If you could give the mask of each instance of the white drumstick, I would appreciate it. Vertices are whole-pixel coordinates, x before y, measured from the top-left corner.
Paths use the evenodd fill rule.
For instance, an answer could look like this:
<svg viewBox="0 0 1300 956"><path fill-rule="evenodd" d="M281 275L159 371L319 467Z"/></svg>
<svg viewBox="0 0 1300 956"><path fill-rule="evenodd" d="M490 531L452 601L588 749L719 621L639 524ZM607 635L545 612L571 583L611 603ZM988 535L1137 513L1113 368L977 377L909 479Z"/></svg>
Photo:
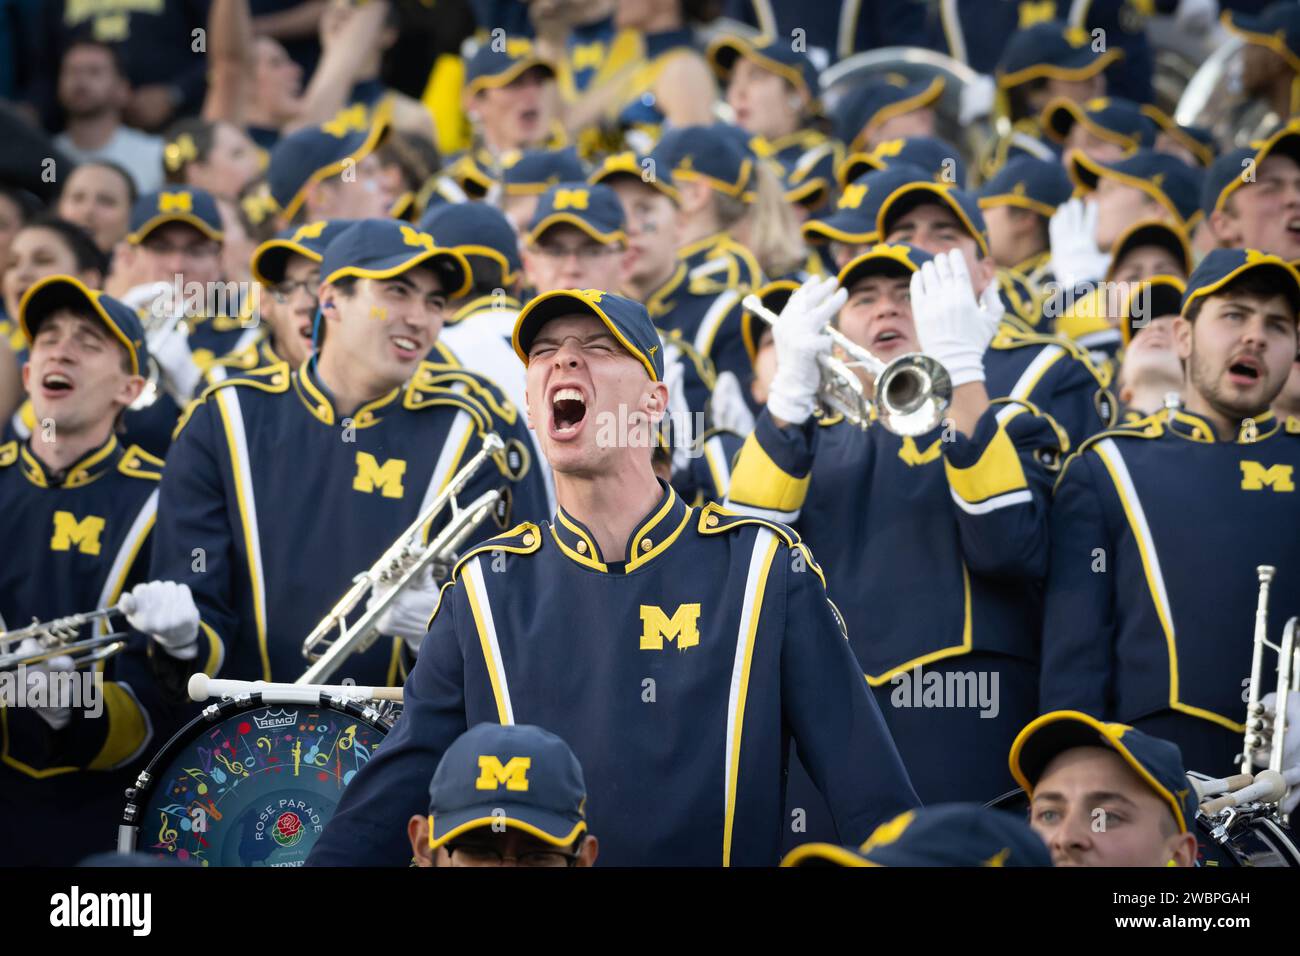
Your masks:
<svg viewBox="0 0 1300 956"><path fill-rule="evenodd" d="M1214 796L1225 793L1238 791L1254 782L1253 774L1234 774L1226 778L1201 779L1188 775L1188 779L1197 794L1197 803L1203 802L1207 797Z"/></svg>
<svg viewBox="0 0 1300 956"><path fill-rule="evenodd" d="M386 700L400 702L404 699L402 688L349 685L305 685L259 681L247 681L210 678L207 674L200 672L191 676L188 683L189 696L196 702L202 702L215 697L237 697L258 692L268 703L312 703L320 695L358 699Z"/></svg>
<svg viewBox="0 0 1300 956"><path fill-rule="evenodd" d="M1203 805L1201 809L1208 815L1212 815L1226 808L1238 806L1253 802L1276 803L1284 797L1288 786L1286 778L1279 772L1265 769L1256 774L1254 783L1238 791L1216 798Z"/></svg>

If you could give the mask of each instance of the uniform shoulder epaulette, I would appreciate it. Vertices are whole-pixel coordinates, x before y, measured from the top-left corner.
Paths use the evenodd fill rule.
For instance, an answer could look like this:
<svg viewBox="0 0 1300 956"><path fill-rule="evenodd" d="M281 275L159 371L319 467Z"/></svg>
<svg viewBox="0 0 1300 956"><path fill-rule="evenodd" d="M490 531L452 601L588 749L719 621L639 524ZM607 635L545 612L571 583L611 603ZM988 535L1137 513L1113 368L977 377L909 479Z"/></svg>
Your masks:
<svg viewBox="0 0 1300 956"><path fill-rule="evenodd" d="M535 553L541 548L542 534L539 526L531 522L522 522L502 534L482 542L472 548L459 558L453 568L450 580L457 580L462 567L469 561L480 554L494 552L504 552L523 555Z"/></svg>
<svg viewBox="0 0 1300 956"><path fill-rule="evenodd" d="M128 447L118 464L118 471L127 476L155 481L161 480L164 463L163 459L156 457L137 445L132 444Z"/></svg>
<svg viewBox="0 0 1300 956"><path fill-rule="evenodd" d="M748 525L758 525L773 531L790 548L800 545L800 537L793 529L779 522L731 510L713 501L703 506L697 526L697 532L703 535L714 535L731 532Z"/></svg>
<svg viewBox="0 0 1300 956"><path fill-rule="evenodd" d="M231 387L243 386L274 394L288 391L291 374L287 362L271 364L248 370L237 376L232 376L208 385L197 398L188 403L182 412L173 431L174 442L192 416L195 409L206 402L207 398L218 390Z"/></svg>
<svg viewBox="0 0 1300 956"><path fill-rule="evenodd" d="M1161 437L1167 428L1164 412L1156 412L1137 421L1103 430L1085 439L1074 453L1069 456L1061 467L1056 482L1058 487L1073 462L1103 440L1120 438L1125 439L1152 439Z"/></svg>
<svg viewBox="0 0 1300 956"><path fill-rule="evenodd" d="M12 440L0 445L0 467L6 467L18 460L18 444L17 440Z"/></svg>
<svg viewBox="0 0 1300 956"><path fill-rule="evenodd" d="M1056 435L1062 455L1068 454L1071 448L1071 442L1066 431L1053 416L1029 400L1009 397L999 397L990 400L990 406L1002 406L996 414L1000 422L1005 424L1017 415L1027 412L1047 423Z"/></svg>
<svg viewBox="0 0 1300 956"><path fill-rule="evenodd" d="M1064 336L1019 328L1005 322L999 329L991 343L990 347L1002 350L1036 346L1055 346L1060 348L1073 358L1085 365L1103 387L1109 387L1111 378L1105 370L1099 369L1086 348Z"/></svg>
<svg viewBox="0 0 1300 956"><path fill-rule="evenodd" d="M269 367L275 365L288 365L283 359L273 362L266 362L261 352L261 343L253 343L241 349L215 359L209 364L209 370L216 367L231 370L251 371L255 369Z"/></svg>
<svg viewBox="0 0 1300 956"><path fill-rule="evenodd" d="M506 396L499 386L483 375L465 368L436 362L426 361L421 363L411 381L411 393L423 393L443 389L470 396L487 409L492 417L512 425L518 420L518 409Z"/></svg>

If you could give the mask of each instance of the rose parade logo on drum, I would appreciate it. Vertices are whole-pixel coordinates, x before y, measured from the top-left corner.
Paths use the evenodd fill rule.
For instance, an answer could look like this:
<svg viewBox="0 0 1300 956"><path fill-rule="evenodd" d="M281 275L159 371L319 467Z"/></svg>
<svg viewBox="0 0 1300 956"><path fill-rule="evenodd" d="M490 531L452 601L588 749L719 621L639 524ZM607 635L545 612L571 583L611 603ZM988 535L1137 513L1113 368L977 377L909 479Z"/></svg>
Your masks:
<svg viewBox="0 0 1300 956"><path fill-rule="evenodd" d="M265 806L259 815L255 827L254 839L258 841L264 840L268 834L280 848L291 848L300 842L307 831L306 823L310 822L313 833L319 833L324 829L319 814L303 801L297 801L286 798Z"/></svg>

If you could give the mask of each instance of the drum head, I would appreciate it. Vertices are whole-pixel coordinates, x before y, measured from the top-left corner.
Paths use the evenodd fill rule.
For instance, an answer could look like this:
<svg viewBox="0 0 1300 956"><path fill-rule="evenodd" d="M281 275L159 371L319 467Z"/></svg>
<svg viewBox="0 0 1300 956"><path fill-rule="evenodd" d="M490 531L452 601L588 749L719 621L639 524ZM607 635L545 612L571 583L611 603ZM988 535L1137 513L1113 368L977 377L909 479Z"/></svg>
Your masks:
<svg viewBox="0 0 1300 956"><path fill-rule="evenodd" d="M337 807L343 791L386 736L387 726L378 714L355 701L324 701L320 707L303 704L264 704L258 694L211 707L176 734L151 762L132 792L124 814L124 825L136 827L134 851L210 866L301 866Z"/></svg>

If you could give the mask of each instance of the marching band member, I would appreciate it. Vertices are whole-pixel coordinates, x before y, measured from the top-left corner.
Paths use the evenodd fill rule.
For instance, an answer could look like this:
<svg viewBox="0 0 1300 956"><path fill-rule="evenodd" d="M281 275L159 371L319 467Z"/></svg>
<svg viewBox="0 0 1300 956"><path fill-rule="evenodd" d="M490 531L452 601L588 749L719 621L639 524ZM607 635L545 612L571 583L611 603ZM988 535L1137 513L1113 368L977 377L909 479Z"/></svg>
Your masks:
<svg viewBox="0 0 1300 956"><path fill-rule="evenodd" d="M126 653L92 666L103 679L100 702L59 697L53 689L74 662L64 654L27 667L19 696L45 690L46 700L4 700L0 712L0 858L7 865L70 865L97 846L106 849L129 769L150 744L168 736L175 713L170 696L194 668L216 669L221 649L198 636L198 616L187 587L164 581L145 582L162 462L137 446L120 443L116 432L123 412L145 384L141 373L148 356L143 329L133 310L70 276L52 276L35 283L23 296L18 317L31 354L22 375L39 426L27 439L0 444L0 538L11 545L0 568L0 631L117 604L127 595L134 600ZM89 625L78 632L78 640L109 633L112 628ZM34 654L41 649L30 637L12 650Z"/></svg>
<svg viewBox="0 0 1300 956"><path fill-rule="evenodd" d="M1242 148L1222 154L1205 174L1200 204L1209 230L1219 247L1252 248L1292 261L1300 260L1300 119L1294 119L1273 133L1258 150Z"/></svg>
<svg viewBox="0 0 1300 956"><path fill-rule="evenodd" d="M1091 364L1085 351L1059 337L1028 331L1016 323L1009 309L983 360L989 396L1027 402L1051 417L1062 427L1073 445L1111 423L1115 414L1113 398L1108 390L1108 378ZM886 243L907 243L933 255L960 249L977 297L996 281L996 267L990 255L987 229L973 193L925 181L914 181L895 188L879 205L876 230Z"/></svg>
<svg viewBox="0 0 1300 956"><path fill-rule="evenodd" d="M616 194L607 186L580 182L563 182L550 187L544 192L521 240L522 260L527 289L536 294L568 288L599 288L617 283L627 241L623 210Z"/></svg>
<svg viewBox="0 0 1300 956"><path fill-rule="evenodd" d="M1024 403L989 403L982 361L1002 313L991 285L977 302L959 252L933 257L904 245L880 245L843 268L837 280L849 296L836 321L839 330L884 361L921 350L946 366L956 386L950 420L915 438L897 436L877 421L865 431L838 416L811 419L820 379L816 353L827 339L822 328L774 330L776 369L764 411L735 464L727 504L737 510L791 523L827 560L828 592L844 615L850 642L923 802L990 799L1010 787L999 757L1036 706L1038 603L1033 596L1043 574L1051 474L1044 464L1059 461L1061 439L1050 422ZM969 702L942 708L920 708L925 677L942 680L983 674L978 680L996 681L998 705L980 708L972 682ZM816 286L791 294L785 313L799 314L803 301Z"/></svg>
<svg viewBox="0 0 1300 956"><path fill-rule="evenodd" d="M988 228L991 254L999 267L1020 274L1031 287L1040 288L1054 280L1050 269L1051 253L1049 227L1051 217L1061 205L1070 199L1074 187L1061 164L1027 156L1021 156L1011 160L978 190L978 203Z"/></svg>
<svg viewBox="0 0 1300 956"><path fill-rule="evenodd" d="M933 137L936 133L935 105L943 92L945 84L942 77L936 77L928 82L907 83L899 76L891 74L881 81L866 83L848 92L836 106L833 115L836 133L848 153L869 152L885 141L913 137Z"/></svg>
<svg viewBox="0 0 1300 956"><path fill-rule="evenodd" d="M1132 426L1094 436L1069 460L1058 479L1051 518L1051 551L1043 632L1042 709L1077 709L1103 720L1117 720L1176 743L1191 767L1227 769L1241 746L1242 682L1249 668L1249 644L1223 640L1254 617L1254 567L1274 564L1282 619L1300 611L1295 582L1300 556L1294 474L1300 461L1300 441L1268 409L1283 386L1296 354L1300 274L1283 260L1252 250L1215 250L1192 272L1174 329L1177 353L1184 366L1183 407L1152 416Z"/></svg>
<svg viewBox="0 0 1300 956"><path fill-rule="evenodd" d="M300 644L360 571L368 567L437 494L487 431L497 430L511 452L474 478L461 500L498 485L506 491L498 517L539 514L545 497L514 408L492 385L467 372L423 362L440 331L446 299L469 288L469 269L461 254L437 248L430 237L394 220L361 220L341 231L326 248L320 268L321 326L316 354L295 371L276 363L216 383L186 411L161 490L153 565L158 574L188 583L195 592L204 631L227 647L224 675L287 680L305 670ZM368 685L399 683L402 636L415 648L437 591L426 581L403 592L379 623L379 633L395 637L346 662L341 673Z"/></svg>
<svg viewBox="0 0 1300 956"><path fill-rule="evenodd" d="M502 168L500 206L518 235L528 232L528 224L534 216L540 196L550 187L560 182L580 181L588 175L584 166L572 146L553 150L540 149L508 152L501 157Z"/></svg>
<svg viewBox="0 0 1300 956"><path fill-rule="evenodd" d="M1119 401L1122 420L1126 425L1153 414L1165 407L1170 394L1178 394L1183 388L1183 368L1175 349L1173 321L1179 314L1186 285L1184 280L1169 275L1158 275L1142 281L1129 292L1127 309L1121 320L1122 349L1116 379L1116 395Z"/></svg>
<svg viewBox="0 0 1300 956"><path fill-rule="evenodd" d="M795 738L846 839L863 840L877 824L916 804L914 793L826 594L822 573L798 538L782 525L709 506L691 509L651 471L651 432L667 407L660 339L644 307L618 295L572 290L536 297L521 313L513 341L528 370L529 416L554 470L560 506L550 525L525 523L465 554L441 596L419 660L405 688L405 710L393 733L354 780L308 861L318 865L401 865L410 853L401 825L425 805L426 781L456 737L479 721L544 725L568 742L581 762L590 788L589 826L601 836L601 860L613 864L770 865L779 857L786 736ZM630 423L624 441L602 437L606 421L622 413Z"/></svg>
<svg viewBox="0 0 1300 956"><path fill-rule="evenodd" d="M1157 131L1154 121L1142 111L1137 103L1118 97L1092 99L1081 104L1065 97L1050 100L1040 115L1039 124L1049 139L1055 141L1062 151L1062 162L1070 163L1074 154L1080 154L1097 163L1117 162L1141 148L1154 149Z"/></svg>
<svg viewBox="0 0 1300 956"><path fill-rule="evenodd" d="M1104 722L1085 713L1060 709L1034 719L1017 735L1008 756L1012 775L1031 799L1029 823L1048 846L1054 866L1149 867L1195 867L1199 848L1193 831L1197 797L1187 778L1182 756L1177 745L1120 723Z"/></svg>
<svg viewBox="0 0 1300 956"><path fill-rule="evenodd" d="M479 723L453 741L440 760L428 788L428 814L411 816L407 828L413 856L419 867L481 867L505 865L506 860L519 867L591 867L597 858L599 842L586 828L587 790L581 766L568 745L556 735L536 726ZM508 811L502 805L501 790L511 791Z"/></svg>

